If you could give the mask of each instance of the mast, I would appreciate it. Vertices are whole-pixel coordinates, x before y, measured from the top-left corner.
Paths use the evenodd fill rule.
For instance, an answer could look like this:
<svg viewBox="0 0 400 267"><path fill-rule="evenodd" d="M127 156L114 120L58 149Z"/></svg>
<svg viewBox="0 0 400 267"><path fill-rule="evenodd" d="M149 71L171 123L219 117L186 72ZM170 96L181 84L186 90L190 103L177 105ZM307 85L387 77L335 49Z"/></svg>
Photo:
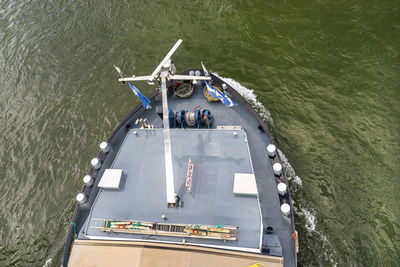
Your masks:
<svg viewBox="0 0 400 267"><path fill-rule="evenodd" d="M174 186L174 180L173 169L172 154L170 132L168 113L168 99L166 81L169 80L190 80L195 83L199 80L211 80L211 77L207 76L174 75L175 71L175 67L171 59L173 54L183 41L179 39L157 67L150 76L134 76L126 78L121 77L118 81L146 81L150 84L154 84L155 79L161 81L162 95L163 121L164 131L163 129L164 139L164 153L165 161L166 193L168 207L176 207L176 202Z"/></svg>
<svg viewBox="0 0 400 267"><path fill-rule="evenodd" d="M175 201L174 180L173 173L172 154L171 147L170 132L168 114L168 104L167 95L166 78L164 75L168 75L168 71L163 70L161 73L162 98L163 118L164 131L163 129L164 137L165 168L166 176L166 188L167 200L168 206L175 206Z"/></svg>

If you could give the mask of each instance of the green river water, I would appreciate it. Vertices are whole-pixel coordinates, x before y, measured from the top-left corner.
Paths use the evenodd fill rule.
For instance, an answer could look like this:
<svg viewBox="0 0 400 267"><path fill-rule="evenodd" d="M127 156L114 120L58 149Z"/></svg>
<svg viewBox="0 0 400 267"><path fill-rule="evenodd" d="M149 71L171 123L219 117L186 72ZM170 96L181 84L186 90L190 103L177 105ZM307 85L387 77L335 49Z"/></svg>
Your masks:
<svg viewBox="0 0 400 267"><path fill-rule="evenodd" d="M44 1L1 0L0 6L0 266L43 266L60 266L65 237L75 205L75 197L82 187L82 179L90 167L90 159L97 154L99 143L108 137L112 130L138 102L128 87L119 85L113 64L120 66L126 73L149 74L179 37L185 41L174 56L178 71L200 66L200 59L209 68L241 89L258 109L268 124L279 148L287 160L285 165L291 179L291 190L295 205L296 225L300 241L299 266L400 266L400 2L396 0L276 1L80 1L72 0ZM155 88L143 83L137 85L146 95Z"/></svg>

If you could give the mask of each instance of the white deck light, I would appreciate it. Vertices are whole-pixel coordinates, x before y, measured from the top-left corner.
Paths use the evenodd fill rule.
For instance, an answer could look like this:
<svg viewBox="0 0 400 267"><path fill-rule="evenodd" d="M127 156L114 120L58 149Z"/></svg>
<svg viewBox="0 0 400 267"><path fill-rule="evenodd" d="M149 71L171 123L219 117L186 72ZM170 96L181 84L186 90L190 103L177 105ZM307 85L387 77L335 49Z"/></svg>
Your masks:
<svg viewBox="0 0 400 267"><path fill-rule="evenodd" d="M106 142L102 142L100 145L100 147L101 151L105 153L109 152L110 148L110 145Z"/></svg>
<svg viewBox="0 0 400 267"><path fill-rule="evenodd" d="M287 190L287 185L284 183L281 182L277 185L278 193L283 196L286 194Z"/></svg>
<svg viewBox="0 0 400 267"><path fill-rule="evenodd" d="M87 202L87 198L83 193L79 193L76 197L77 202L81 205L86 203Z"/></svg>
<svg viewBox="0 0 400 267"><path fill-rule="evenodd" d="M282 165L280 163L277 163L273 164L273 170L275 175L280 176L282 173Z"/></svg>
<svg viewBox="0 0 400 267"><path fill-rule="evenodd" d="M90 175L86 175L85 177L84 175L83 182L84 182L86 186L92 186L94 182L94 180Z"/></svg>
<svg viewBox="0 0 400 267"><path fill-rule="evenodd" d="M285 203L281 205L281 211L284 216L288 216L290 213L290 205L286 203Z"/></svg>
<svg viewBox="0 0 400 267"><path fill-rule="evenodd" d="M276 146L274 144L270 144L267 146L267 150L269 157L274 158L276 154Z"/></svg>
<svg viewBox="0 0 400 267"><path fill-rule="evenodd" d="M97 158L93 158L91 161L91 163L94 169L99 169L101 167L101 163L99 159Z"/></svg>

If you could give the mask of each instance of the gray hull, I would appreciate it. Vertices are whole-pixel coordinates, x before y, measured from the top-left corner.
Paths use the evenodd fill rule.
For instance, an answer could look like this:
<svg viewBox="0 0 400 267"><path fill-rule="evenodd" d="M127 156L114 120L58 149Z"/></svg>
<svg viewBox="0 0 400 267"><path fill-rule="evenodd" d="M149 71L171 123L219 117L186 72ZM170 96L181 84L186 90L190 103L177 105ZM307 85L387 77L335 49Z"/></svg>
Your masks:
<svg viewBox="0 0 400 267"><path fill-rule="evenodd" d="M272 138L266 125L249 103L236 91L227 84L226 92L238 105L229 109L219 102L208 102L203 95L204 84L200 83L195 86L194 94L186 99L179 98L170 93L168 97L168 106L175 111L182 110L192 111L197 106L210 110L215 119L213 127L222 126L241 126L244 132L235 130L223 132L229 135L240 133L238 137L245 142L249 153L250 163L242 163L240 155L244 153L244 149L237 147L232 143L228 142L226 137L213 133L212 138L220 139L224 149L218 156L225 152L233 157L229 160L238 162L236 172L249 172L250 167L255 176L258 190L257 206L260 212L250 209L249 214L259 214L262 227L257 233L249 218L241 218L236 215L229 214L225 217L234 218L231 223L239 225L244 224L249 226L246 233L244 227L239 228L237 242L232 242L232 249L246 247L258 247L261 253L273 256L282 256L284 260L284 266L297 266L296 244L295 239L291 237L295 230L292 204L289 191L283 196L278 194L277 185L277 180L288 184L284 172L279 177L273 174L272 164L280 161L279 154L272 158L268 157L266 147L273 142ZM141 126L134 123L139 118L146 118L148 123L152 125L157 129L162 129L162 118L155 112L156 106L161 105L161 95L156 91L149 96L152 102L152 109L144 110L140 104L117 126L107 141L113 149L108 154L100 152L98 156L103 166L98 170L92 169L89 174L96 179L93 187L84 186L82 192L88 196L88 207L77 205L68 234L64 253L63 266L67 266L72 242L75 238L84 240L93 235L100 237L106 234L99 230L91 230L91 219L99 217L105 218L113 209L106 205L114 205L106 199L114 199L97 187L98 181L106 168L118 167L126 170L132 167L127 163L123 164L123 158L136 157L135 162L140 160L143 150L150 145L142 142L136 143L127 136ZM127 218L123 218L123 209L131 206L115 208L115 212L107 217L122 219L128 219L132 217L147 215L147 219L154 221L154 217L162 211L155 212L155 206L146 214L146 210L140 211L140 205L136 206ZM175 153L174 158L185 153L185 149L174 147L184 133L185 129L171 129L172 149ZM203 137L200 135L191 141L192 148L187 144L187 149L196 152L199 159L210 155L201 150L198 139ZM207 245L224 246L224 241L203 241L193 241L193 245ZM240 210L244 210L251 205L251 198L234 204ZM283 203L288 203L292 210L288 216L283 216L280 208ZM201 209L200 213L216 213L205 205L198 205L195 209ZM124 142L131 142L137 149L133 151L124 151ZM216 201L229 201L232 205L235 200L226 194ZM175 242L172 237L157 237L157 241ZM180 213L179 217L182 222L187 218L194 218L191 214ZM212 75L213 84L220 85L225 83L217 77ZM184 204L195 205L190 199L182 197ZM138 203L141 199L132 198L126 193L128 200ZM215 168L215 172L225 172L223 164L220 168ZM205 223L214 220L215 214L210 216L210 220L204 219ZM185 195L185 189L177 190L179 195ZM273 233L266 233L267 227L273 227ZM143 158L142 161L160 160L156 159ZM151 164L146 164L145 169L153 168ZM189 131L202 131L193 127ZM175 171L179 171L179 166L174 166ZM207 216L199 216L198 221ZM129 239L129 233L125 237ZM147 238L135 236L142 239ZM174 83L170 82L169 87ZM162 194L161 190L158 195ZM260 234L261 238L257 239Z"/></svg>

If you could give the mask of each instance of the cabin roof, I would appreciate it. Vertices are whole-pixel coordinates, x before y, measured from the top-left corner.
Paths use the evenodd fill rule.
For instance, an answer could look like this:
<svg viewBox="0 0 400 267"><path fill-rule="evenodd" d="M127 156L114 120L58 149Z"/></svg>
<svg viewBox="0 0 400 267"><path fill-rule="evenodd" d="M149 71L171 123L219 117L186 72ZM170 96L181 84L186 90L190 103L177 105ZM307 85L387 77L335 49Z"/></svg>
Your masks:
<svg viewBox="0 0 400 267"><path fill-rule="evenodd" d="M142 266L172 266L176 267L185 266L204 266L206 262L214 266L229 266L233 267L250 266L258 266L283 267L283 257L268 256L260 254L237 252L227 250L223 251L210 248L192 247L181 245L142 242L106 241L76 240L73 245L71 257L68 266Z"/></svg>
<svg viewBox="0 0 400 267"><path fill-rule="evenodd" d="M127 233L111 233L102 231L99 222L104 219L144 221L157 223L213 225L229 225L238 227L237 240L222 240L191 238L185 238L186 244L192 244L219 247L234 247L251 251L259 251L262 226L258 196L239 195L233 193L235 173L241 173L254 174L246 134L243 130L227 129L170 129L171 137L175 191L183 203L183 207L167 208L166 196L165 165L163 146L163 129L133 129L129 131L110 169L122 169L122 176L119 189L101 189L93 205L86 228L86 236L90 238L101 239L113 238L130 240L134 239L172 242L181 243L183 237L146 235ZM190 193L185 186L189 158L191 158L194 168ZM166 215L166 220L162 219L162 215Z"/></svg>

